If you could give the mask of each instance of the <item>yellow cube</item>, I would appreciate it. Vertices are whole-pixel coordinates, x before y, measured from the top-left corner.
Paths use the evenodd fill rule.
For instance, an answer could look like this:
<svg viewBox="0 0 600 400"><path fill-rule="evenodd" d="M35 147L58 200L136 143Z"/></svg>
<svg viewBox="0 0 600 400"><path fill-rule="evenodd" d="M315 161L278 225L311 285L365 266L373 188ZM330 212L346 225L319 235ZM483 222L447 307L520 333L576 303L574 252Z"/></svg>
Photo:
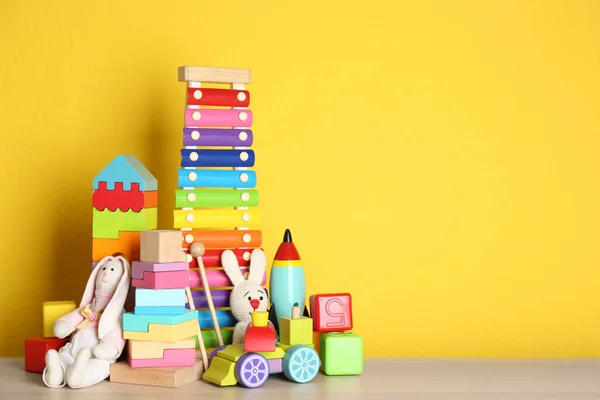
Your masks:
<svg viewBox="0 0 600 400"><path fill-rule="evenodd" d="M72 311L76 309L75 302L71 301L50 301L43 303L43 333L44 337L49 338L54 337L53 327L56 320Z"/></svg>
<svg viewBox="0 0 600 400"><path fill-rule="evenodd" d="M280 318L280 340L283 344L294 345L300 344L305 345L313 345L313 322L312 318L304 317L297 318L285 317Z"/></svg>

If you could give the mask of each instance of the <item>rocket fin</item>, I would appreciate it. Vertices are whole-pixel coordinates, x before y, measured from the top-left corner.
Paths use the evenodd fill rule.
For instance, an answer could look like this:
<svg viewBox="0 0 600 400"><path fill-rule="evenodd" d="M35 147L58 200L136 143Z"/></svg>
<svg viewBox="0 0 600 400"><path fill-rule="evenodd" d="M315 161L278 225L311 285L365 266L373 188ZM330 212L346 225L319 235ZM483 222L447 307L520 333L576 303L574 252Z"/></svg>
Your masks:
<svg viewBox="0 0 600 400"><path fill-rule="evenodd" d="M272 323L276 333L279 337L279 324L276 317L275 306L276 305L272 304L271 305L269 312L268 320Z"/></svg>

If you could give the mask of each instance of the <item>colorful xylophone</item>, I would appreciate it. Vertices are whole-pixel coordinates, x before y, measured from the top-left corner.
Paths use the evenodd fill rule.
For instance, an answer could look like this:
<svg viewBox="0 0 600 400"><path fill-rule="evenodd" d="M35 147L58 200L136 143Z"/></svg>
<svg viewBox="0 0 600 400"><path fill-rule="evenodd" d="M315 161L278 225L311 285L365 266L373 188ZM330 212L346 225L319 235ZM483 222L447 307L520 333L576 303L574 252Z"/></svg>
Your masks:
<svg viewBox="0 0 600 400"><path fill-rule="evenodd" d="M201 242L206 250L202 257L209 286L218 290L211 290L218 321L225 344L230 344L232 340L232 329L236 322L229 309L231 282L222 269L220 257L224 249L232 249L236 255L243 272L249 266L251 250L261 247L260 215L258 210L259 198L256 173L249 169L255 165L255 152L250 149L255 138L252 131L253 113L249 110L250 96L244 85L251 83L251 72L247 69L234 69L185 66L179 68L179 82L187 82L183 135L183 148L181 152L181 167L178 172L178 188L175 193L174 228L181 230L182 247L190 268L190 285L194 302L199 311L199 318L205 347L212 348L219 346L204 291L196 260L189 253L189 247L195 242Z"/></svg>

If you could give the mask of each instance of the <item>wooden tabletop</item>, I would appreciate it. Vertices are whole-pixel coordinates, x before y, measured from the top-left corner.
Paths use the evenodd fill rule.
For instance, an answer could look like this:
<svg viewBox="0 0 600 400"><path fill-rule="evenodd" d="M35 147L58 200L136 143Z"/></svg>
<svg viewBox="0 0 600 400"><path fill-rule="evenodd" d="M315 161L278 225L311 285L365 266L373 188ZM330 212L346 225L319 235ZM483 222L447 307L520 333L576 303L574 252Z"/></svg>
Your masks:
<svg viewBox="0 0 600 400"><path fill-rule="evenodd" d="M49 389L43 385L40 374L24 372L22 359L0 359L0 399L71 399L144 400L161 399L192 400L213 399L340 399L344 400L362 398L370 400L383 399L417 400L433 399L456 400L492 399L546 399L557 400L600 399L600 360L421 360L375 359L365 361L364 374L357 376L331 377L320 375L312 382L307 384L296 384L274 375L259 389L247 389L239 387L220 388L201 381L197 381L176 389L160 388L111 383L107 381L88 389Z"/></svg>

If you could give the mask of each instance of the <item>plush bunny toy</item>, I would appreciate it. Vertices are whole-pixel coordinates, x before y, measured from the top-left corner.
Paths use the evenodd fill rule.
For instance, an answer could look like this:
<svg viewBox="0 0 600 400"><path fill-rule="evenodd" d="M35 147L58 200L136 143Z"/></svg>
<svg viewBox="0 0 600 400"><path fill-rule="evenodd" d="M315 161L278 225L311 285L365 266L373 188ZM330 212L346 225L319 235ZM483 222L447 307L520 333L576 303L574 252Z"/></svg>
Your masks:
<svg viewBox="0 0 600 400"><path fill-rule="evenodd" d="M110 365L115 362L123 350L126 342L122 334L122 315L130 284L130 266L128 261L120 255L104 257L95 267L90 276L79 308L57 320L54 325L54 333L56 337L63 338L75 332L70 341L58 351L50 350L45 354L46 366L43 372L43 381L49 388L60 388L66 384L72 388L85 388L96 384L109 377Z"/></svg>
<svg viewBox="0 0 600 400"><path fill-rule="evenodd" d="M251 312L256 311L267 311L269 302L267 292L261 285L266 269L266 257L264 252L259 249L254 249L251 255L250 267L247 279L244 279L235 255L231 250L226 250L222 253L221 260L224 270L234 286L230 296L230 305L232 313L238 322L235 326L233 337L233 343L243 343L246 330L251 320Z"/></svg>

